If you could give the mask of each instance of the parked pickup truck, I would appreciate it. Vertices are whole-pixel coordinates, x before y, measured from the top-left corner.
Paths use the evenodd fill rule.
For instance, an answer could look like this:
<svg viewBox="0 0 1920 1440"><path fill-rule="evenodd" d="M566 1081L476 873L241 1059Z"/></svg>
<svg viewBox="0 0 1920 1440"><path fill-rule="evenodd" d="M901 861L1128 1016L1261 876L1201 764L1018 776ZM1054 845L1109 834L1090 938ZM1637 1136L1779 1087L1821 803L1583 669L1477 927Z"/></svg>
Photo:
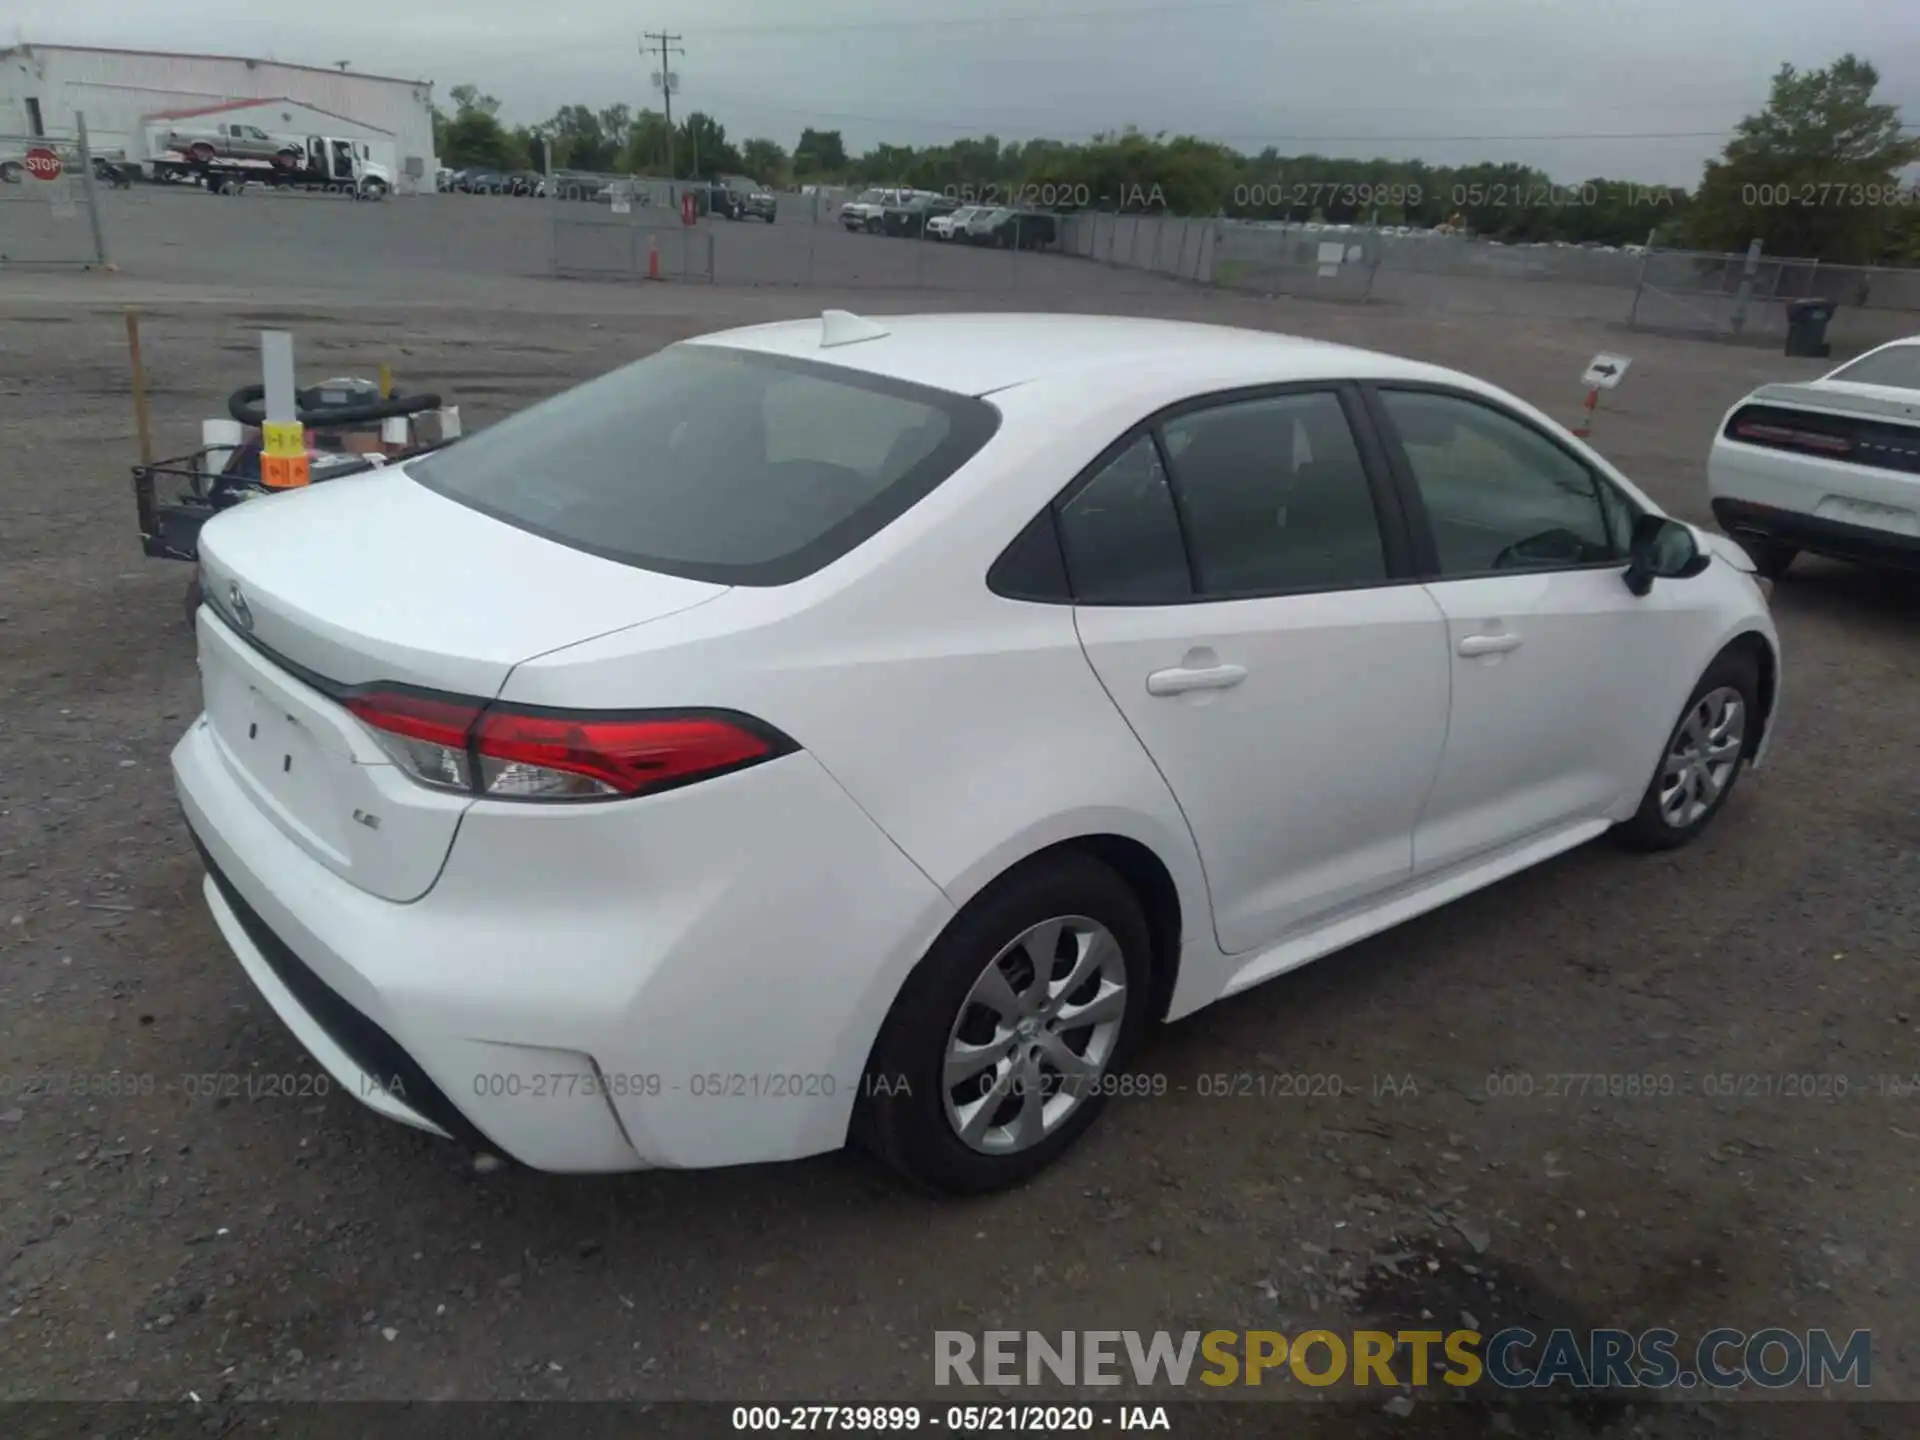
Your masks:
<svg viewBox="0 0 1920 1440"><path fill-rule="evenodd" d="M169 129L161 138L161 150L177 152L200 164L217 159L243 159L275 161L288 164L298 164L304 150L299 140L270 134L254 126L242 124L224 124L215 126Z"/></svg>

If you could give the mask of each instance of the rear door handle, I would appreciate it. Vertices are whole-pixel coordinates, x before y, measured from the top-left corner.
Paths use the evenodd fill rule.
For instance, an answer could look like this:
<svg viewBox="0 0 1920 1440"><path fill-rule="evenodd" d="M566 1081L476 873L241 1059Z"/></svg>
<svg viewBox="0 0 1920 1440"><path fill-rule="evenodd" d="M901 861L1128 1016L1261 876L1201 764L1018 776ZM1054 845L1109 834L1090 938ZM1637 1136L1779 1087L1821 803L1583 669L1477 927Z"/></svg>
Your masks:
<svg viewBox="0 0 1920 1440"><path fill-rule="evenodd" d="M1469 635L1460 640L1457 647L1459 654L1464 657L1475 657L1505 653L1519 648L1522 643L1522 636L1511 633Z"/></svg>
<svg viewBox="0 0 1920 1440"><path fill-rule="evenodd" d="M1148 693L1155 696L1172 696L1202 690L1228 689L1240 684L1247 676L1246 668L1237 665L1223 664L1201 668L1172 668L1150 673L1146 680Z"/></svg>

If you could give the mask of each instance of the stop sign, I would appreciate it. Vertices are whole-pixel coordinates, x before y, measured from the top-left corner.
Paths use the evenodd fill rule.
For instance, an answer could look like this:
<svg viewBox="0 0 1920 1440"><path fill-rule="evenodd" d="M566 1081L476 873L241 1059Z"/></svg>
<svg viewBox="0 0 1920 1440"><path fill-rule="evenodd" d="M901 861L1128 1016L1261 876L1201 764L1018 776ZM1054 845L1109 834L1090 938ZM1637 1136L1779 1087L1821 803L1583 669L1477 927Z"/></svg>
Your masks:
<svg viewBox="0 0 1920 1440"><path fill-rule="evenodd" d="M29 175L39 180L50 181L58 179L62 172L63 166L60 157L54 150L44 147L35 147L28 150L25 157L25 167Z"/></svg>

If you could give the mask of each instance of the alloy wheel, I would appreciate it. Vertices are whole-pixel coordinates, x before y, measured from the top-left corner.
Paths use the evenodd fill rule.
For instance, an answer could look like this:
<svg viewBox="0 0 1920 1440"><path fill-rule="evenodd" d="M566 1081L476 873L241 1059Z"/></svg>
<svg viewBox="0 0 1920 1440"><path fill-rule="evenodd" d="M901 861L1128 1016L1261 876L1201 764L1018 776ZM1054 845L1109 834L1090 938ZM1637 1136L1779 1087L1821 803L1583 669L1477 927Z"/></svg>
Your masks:
<svg viewBox="0 0 1920 1440"><path fill-rule="evenodd" d="M1003 1156L1027 1150L1053 1134L1087 1100L1097 1094L1120 1037L1129 1002L1127 966L1120 945L1105 925L1082 915L1048 919L1026 929L989 962L972 986L949 1033L942 1084L945 1113L956 1136L972 1150Z"/></svg>
<svg viewBox="0 0 1920 1440"><path fill-rule="evenodd" d="M1663 820L1673 829L1684 829L1700 820L1723 794L1739 763L1744 745L1746 704L1739 690L1724 686L1708 692L1695 703L1677 729L1663 765L1658 806Z"/></svg>

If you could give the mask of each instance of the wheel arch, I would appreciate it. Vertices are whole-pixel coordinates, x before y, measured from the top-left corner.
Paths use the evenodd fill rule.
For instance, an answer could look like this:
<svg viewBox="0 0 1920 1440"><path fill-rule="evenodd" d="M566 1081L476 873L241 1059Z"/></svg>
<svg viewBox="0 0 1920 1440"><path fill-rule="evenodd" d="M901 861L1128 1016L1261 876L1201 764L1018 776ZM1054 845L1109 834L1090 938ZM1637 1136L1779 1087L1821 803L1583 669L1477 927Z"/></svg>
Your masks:
<svg viewBox="0 0 1920 1440"><path fill-rule="evenodd" d="M1180 886L1166 860L1153 847L1137 837L1110 830L1090 830L1034 846L1002 864L953 903L953 908L912 962L892 982L864 1044L863 1073L871 1073L874 1050L879 1045L888 1014L941 939L980 897L1022 870L1068 852L1087 854L1112 869L1137 897L1146 915L1151 942L1148 1021L1164 1019L1178 983L1182 937L1193 907L1183 901ZM854 1105L850 1118L850 1137L859 1135L865 1106Z"/></svg>
<svg viewBox="0 0 1920 1440"><path fill-rule="evenodd" d="M1779 682L1779 657L1776 642L1759 630L1747 630L1731 638L1714 657L1714 664L1724 657L1750 655L1755 662L1759 686L1757 723L1747 737L1744 754L1750 762L1758 758L1771 735Z"/></svg>
<svg viewBox="0 0 1920 1440"><path fill-rule="evenodd" d="M1150 846L1132 837L1111 833L1081 835L1050 845L1021 861L1022 865L1070 850L1089 854L1119 875L1137 897L1147 918L1152 948L1148 1019L1164 1020L1177 982L1183 929L1183 911L1178 887L1168 866Z"/></svg>

